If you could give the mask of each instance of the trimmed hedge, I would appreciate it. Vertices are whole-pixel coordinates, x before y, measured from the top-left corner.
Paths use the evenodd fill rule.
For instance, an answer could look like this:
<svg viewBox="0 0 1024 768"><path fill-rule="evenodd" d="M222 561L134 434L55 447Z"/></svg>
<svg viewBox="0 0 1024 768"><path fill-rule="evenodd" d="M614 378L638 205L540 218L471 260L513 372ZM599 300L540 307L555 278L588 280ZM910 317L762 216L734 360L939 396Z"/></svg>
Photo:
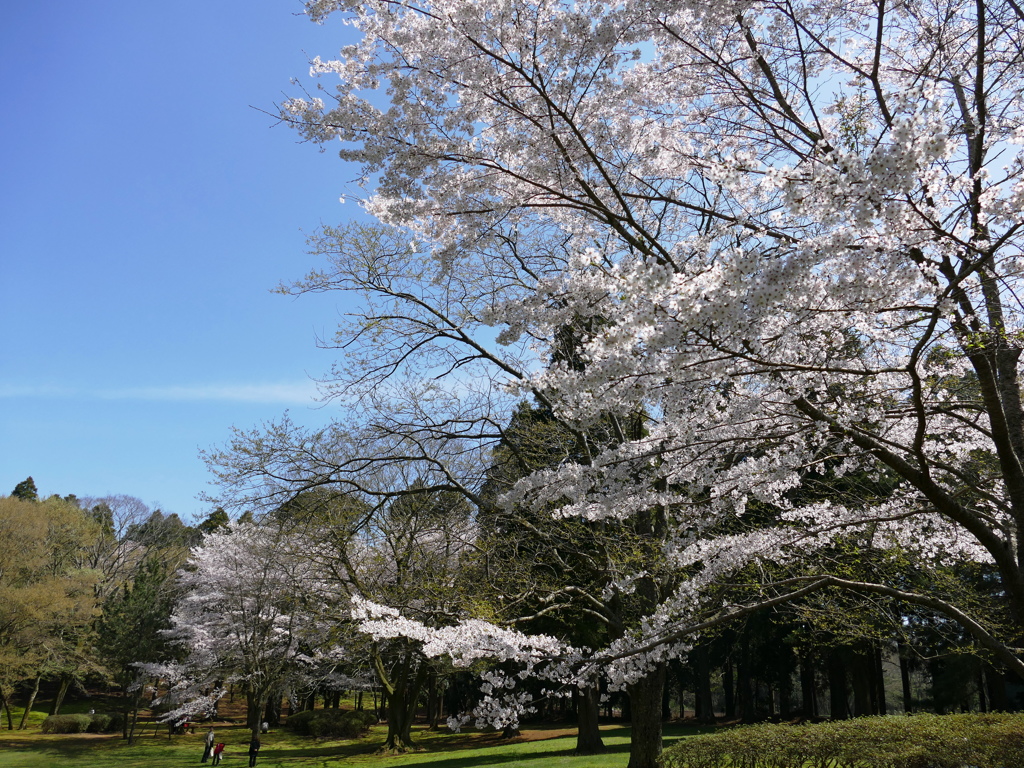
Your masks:
<svg viewBox="0 0 1024 768"><path fill-rule="evenodd" d="M812 768L962 768L969 765L978 768L1019 768L1024 766L1024 714L921 715L870 717L820 724L743 726L716 733L699 735L680 740L667 749L660 760L665 768L789 768L797 765Z"/></svg>
<svg viewBox="0 0 1024 768"><path fill-rule="evenodd" d="M50 716L44 719L41 726L43 733L63 734L84 733L106 733L119 731L123 728L124 716L120 713L95 713L91 714L75 714Z"/></svg>
<svg viewBox="0 0 1024 768"><path fill-rule="evenodd" d="M321 738L327 737L340 738L357 738L366 732L371 724L378 720L372 712L335 709L323 709L321 710L308 710L289 716L285 725L297 734Z"/></svg>
<svg viewBox="0 0 1024 768"><path fill-rule="evenodd" d="M72 714L68 715L60 715L48 716L42 723L41 727L43 733L53 733L57 734L76 733L83 733L87 732L92 720L92 716L85 714Z"/></svg>

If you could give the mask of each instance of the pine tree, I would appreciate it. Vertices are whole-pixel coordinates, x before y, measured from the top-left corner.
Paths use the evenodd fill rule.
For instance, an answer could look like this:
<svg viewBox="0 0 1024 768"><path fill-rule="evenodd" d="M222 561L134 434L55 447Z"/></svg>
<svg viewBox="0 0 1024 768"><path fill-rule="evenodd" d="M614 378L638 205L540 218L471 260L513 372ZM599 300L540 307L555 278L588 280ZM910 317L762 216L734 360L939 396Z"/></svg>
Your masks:
<svg viewBox="0 0 1024 768"><path fill-rule="evenodd" d="M30 476L16 485L11 495L16 498L27 501L39 501L37 488L32 477Z"/></svg>

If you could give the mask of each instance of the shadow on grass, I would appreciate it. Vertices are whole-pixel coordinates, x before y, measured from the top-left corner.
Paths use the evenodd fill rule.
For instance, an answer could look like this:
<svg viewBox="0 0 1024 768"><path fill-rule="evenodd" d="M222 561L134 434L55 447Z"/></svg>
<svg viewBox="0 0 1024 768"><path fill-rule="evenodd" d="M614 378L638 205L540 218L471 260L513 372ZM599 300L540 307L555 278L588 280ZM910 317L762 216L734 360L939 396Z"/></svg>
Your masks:
<svg viewBox="0 0 1024 768"><path fill-rule="evenodd" d="M103 736L93 736L77 737L70 735L63 735L58 738L54 737L47 737L45 741L37 740L27 733L25 737L16 739L0 737L0 750L6 753L20 752L53 755L54 759L69 760L74 760L89 754L94 754L103 741L113 741L112 737Z"/></svg>

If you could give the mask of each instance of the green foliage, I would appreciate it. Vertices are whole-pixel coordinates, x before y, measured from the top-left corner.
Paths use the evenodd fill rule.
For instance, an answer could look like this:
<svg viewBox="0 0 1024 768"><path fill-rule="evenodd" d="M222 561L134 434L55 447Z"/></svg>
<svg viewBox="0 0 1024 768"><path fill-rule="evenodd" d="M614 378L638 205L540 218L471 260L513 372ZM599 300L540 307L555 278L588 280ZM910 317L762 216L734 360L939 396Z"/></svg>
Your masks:
<svg viewBox="0 0 1024 768"><path fill-rule="evenodd" d="M47 717L43 722L41 727L43 733L63 734L72 733L84 733L89 731L93 716L86 714L69 714L65 715L56 715Z"/></svg>
<svg viewBox="0 0 1024 768"><path fill-rule="evenodd" d="M0 497L0 691L7 695L18 680L46 675L69 666L82 667L95 610L96 572L86 567L85 551L96 538L97 526L81 509L60 499L29 501L12 497Z"/></svg>
<svg viewBox="0 0 1024 768"><path fill-rule="evenodd" d="M124 715L121 713L95 713L90 716L90 723L87 730L91 733L114 733L122 730L124 723Z"/></svg>
<svg viewBox="0 0 1024 768"><path fill-rule="evenodd" d="M814 768L960 768L966 765L987 768L1024 765L1024 714L961 714L875 717L811 725L753 725L682 740L668 749L661 758L663 768L787 768L804 765Z"/></svg>
<svg viewBox="0 0 1024 768"><path fill-rule="evenodd" d="M123 686L137 676L133 663L155 661L169 655L168 643L162 632L170 628L170 615L174 605L173 574L159 559L149 557L143 561L131 584L126 584L107 599L97 625L96 645L101 655Z"/></svg>
<svg viewBox="0 0 1024 768"><path fill-rule="evenodd" d="M121 730L124 722L123 715L119 713L94 713L90 714L70 714L49 716L42 721L41 728L43 733L48 734L105 733L111 733Z"/></svg>
<svg viewBox="0 0 1024 768"><path fill-rule="evenodd" d="M150 547L164 548L179 547L187 549L200 542L202 536L194 528L185 525L177 515L173 513L165 515L159 510L155 510L143 523L130 525L125 534L125 538Z"/></svg>
<svg viewBox="0 0 1024 768"><path fill-rule="evenodd" d="M37 488L32 477L30 476L24 480L17 484L11 494L11 496L25 501L39 501Z"/></svg>
<svg viewBox="0 0 1024 768"><path fill-rule="evenodd" d="M229 516L223 508L217 506L205 520L197 525L196 529L205 535L208 535L220 531L228 530L230 523Z"/></svg>
<svg viewBox="0 0 1024 768"><path fill-rule="evenodd" d="M364 734L376 720L376 716L366 711L358 711L335 709L325 709L321 710L309 710L290 716L285 725L297 734L321 738L355 738Z"/></svg>

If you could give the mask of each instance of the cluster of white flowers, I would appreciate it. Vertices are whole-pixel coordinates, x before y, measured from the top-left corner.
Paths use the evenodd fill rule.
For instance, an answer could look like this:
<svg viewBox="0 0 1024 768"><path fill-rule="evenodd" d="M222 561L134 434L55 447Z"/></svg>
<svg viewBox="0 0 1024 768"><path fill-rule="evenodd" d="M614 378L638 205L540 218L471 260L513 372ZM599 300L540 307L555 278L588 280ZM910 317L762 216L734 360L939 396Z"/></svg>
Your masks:
<svg viewBox="0 0 1024 768"><path fill-rule="evenodd" d="M314 60L312 75L341 78L333 105L307 97L286 102L281 113L312 141L340 140L342 156L379 180L366 211L431 253L424 284L461 286L464 294L378 288L387 302L445 300L404 326L380 311L403 341L386 348L397 371L426 360L425 370L461 371L464 359L489 361L507 392L537 397L574 431L620 430L586 456L539 470L518 482L504 501L594 521L628 521L664 509L669 531L654 544L682 576L662 605L609 650L607 675L628 683L670 653L684 652L674 635L703 604L704 587L748 564L808 557L842 533L866 536L865 545L904 547L929 562L948 564L962 558L994 563L1013 584L1018 500L998 472L1020 472L1019 438L1006 432L1021 429L1016 360L1024 337L1024 151L1024 106L1020 97L1022 20L1005 7L986 3L985 48L976 50L978 5L955 0L941 23L924 22L912 3L885 8L855 3L588 1L554 5L526 0L434 0L407 6L384 0L310 0L311 18L341 12L362 37L332 61ZM369 603L355 606L363 631L380 638L405 637L465 665L487 657L536 667L539 658L564 659L578 652L481 623L434 629ZM848 503L796 500L808 475L838 484L860 472L897 478L897 489ZM462 334L487 325L500 344L530 343L536 356L518 367ZM730 526L754 503L779 511L773 525L737 533ZM353 381L372 380L389 365L375 345ZM621 594L648 572L610 578L609 593ZM385 110L360 91L385 85L391 102ZM437 351L442 343L467 344L467 358ZM572 356L559 343L567 328L574 334ZM984 83L974 83L978 56L985 56ZM432 322L442 325L435 336L415 335Z"/></svg>
<svg viewBox="0 0 1024 768"><path fill-rule="evenodd" d="M175 722L212 711L225 683L238 683L251 690L280 686L317 662L313 657L301 652L302 646L322 646L324 628L318 611L327 595L328 586L308 555L310 545L301 538L268 525L234 524L230 531L210 534L193 550L187 566L177 576L183 595L172 616L171 638L185 652L184 662L144 666L147 673L170 686L161 700L174 705L162 718Z"/></svg>

